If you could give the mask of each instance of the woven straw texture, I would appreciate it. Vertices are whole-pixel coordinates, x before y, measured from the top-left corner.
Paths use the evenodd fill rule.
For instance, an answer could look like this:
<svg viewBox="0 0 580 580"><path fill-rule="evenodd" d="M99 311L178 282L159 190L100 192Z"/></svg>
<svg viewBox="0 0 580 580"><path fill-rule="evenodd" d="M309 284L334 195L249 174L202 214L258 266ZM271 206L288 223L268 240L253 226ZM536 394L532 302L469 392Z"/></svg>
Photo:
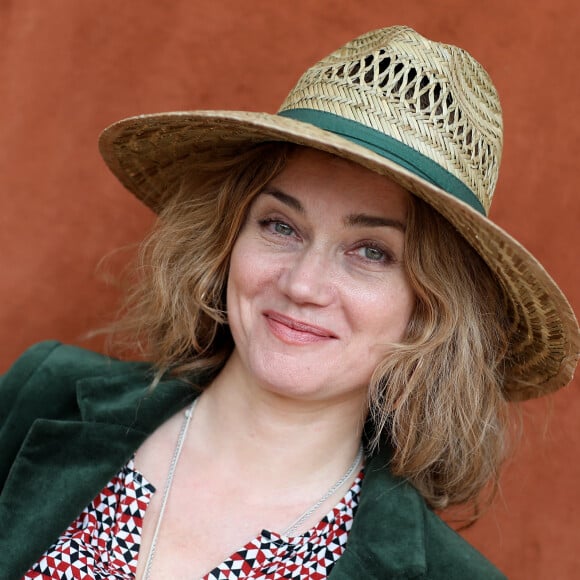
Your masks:
<svg viewBox="0 0 580 580"><path fill-rule="evenodd" d="M572 379L580 348L580 335L575 315L561 291L539 263L521 245L483 215L445 191L368 148L308 123L271 114L224 111L199 111L145 115L120 121L104 131L100 141L101 154L115 175L131 192L157 212L176 188L186 168L195 167L195 151L221 147L236 149L258 142L280 140L310 146L347 158L389 177L429 203L455 226L489 265L503 288L512 316L511 343L504 395L511 401L538 397L566 385ZM467 53L459 48L430 41L407 27L394 27L363 34L306 71L279 111L306 109L332 114L383 133L422 154L467 185L488 213L497 179L502 147L502 122L498 96L485 70Z"/></svg>
<svg viewBox="0 0 580 580"><path fill-rule="evenodd" d="M464 51L454 46L431 42L406 27L393 27L387 30L369 32L328 56L306 72L281 106L280 111L303 108L329 112L379 131L411 147L436 162L471 188L488 213L497 179L502 148L502 122L498 96L486 71Z"/></svg>

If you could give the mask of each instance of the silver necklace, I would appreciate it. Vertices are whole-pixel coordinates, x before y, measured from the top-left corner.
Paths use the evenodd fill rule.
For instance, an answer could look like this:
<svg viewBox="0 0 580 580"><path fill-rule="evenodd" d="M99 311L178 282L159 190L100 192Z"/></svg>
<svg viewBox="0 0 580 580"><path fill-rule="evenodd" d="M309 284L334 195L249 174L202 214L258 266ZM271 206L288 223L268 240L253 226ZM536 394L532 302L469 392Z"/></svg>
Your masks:
<svg viewBox="0 0 580 580"><path fill-rule="evenodd" d="M196 398L186 411L169 468L164 488L161 505L148 556L142 580L149 580L156 551L156 546L161 525L170 493L177 466L195 407L198 400ZM361 443L357 454L353 462L345 474L312 506L287 528L282 533L283 536L290 536L331 497L335 494L340 487L350 478L361 461L363 454L363 448Z"/></svg>
<svg viewBox="0 0 580 580"><path fill-rule="evenodd" d="M198 400L197 397L186 411L172 458L169 469L164 488L160 510L150 548L143 577L143 580L149 580L154 557L155 556L157 540L172 485L176 469L193 413L195 407Z"/></svg>
<svg viewBox="0 0 580 580"><path fill-rule="evenodd" d="M333 496L352 475L362 459L363 453L362 443L359 447L358 452L353 462L345 474L335 483L331 487L315 504L308 509L295 521L287 528L283 530L281 535L286 536L292 536L300 526L316 512L329 498Z"/></svg>

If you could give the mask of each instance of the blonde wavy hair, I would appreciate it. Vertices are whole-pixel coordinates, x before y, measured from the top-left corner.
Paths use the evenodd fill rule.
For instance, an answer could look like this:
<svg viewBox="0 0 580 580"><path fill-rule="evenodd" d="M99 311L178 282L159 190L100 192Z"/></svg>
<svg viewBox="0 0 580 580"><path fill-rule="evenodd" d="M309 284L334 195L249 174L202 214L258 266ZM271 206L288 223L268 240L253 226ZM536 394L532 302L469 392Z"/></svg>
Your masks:
<svg viewBox="0 0 580 580"><path fill-rule="evenodd" d="M408 276L416 296L416 306L405 338L375 370L369 389L369 445L373 449L386 443L393 448L390 470L409 480L433 508L476 501L487 483L496 488L506 440L507 404L502 392L508 310L495 279L483 261L441 216L413 195L405 234L405 260ZM137 279L114 330L129 339L158 370L157 378L166 372L196 383L209 381L220 371L234 347L227 323L225 292L231 252L252 200L274 176L282 170L295 145L269 142L240 151L199 152L195 165L160 214L157 226L141 247Z"/></svg>

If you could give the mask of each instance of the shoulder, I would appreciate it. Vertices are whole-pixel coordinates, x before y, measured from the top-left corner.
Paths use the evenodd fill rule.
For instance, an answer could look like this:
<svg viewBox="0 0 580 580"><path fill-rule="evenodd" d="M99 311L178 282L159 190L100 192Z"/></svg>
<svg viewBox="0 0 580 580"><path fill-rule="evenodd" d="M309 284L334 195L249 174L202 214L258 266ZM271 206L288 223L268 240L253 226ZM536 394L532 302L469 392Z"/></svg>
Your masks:
<svg viewBox="0 0 580 580"><path fill-rule="evenodd" d="M0 426L8 414L20 408L26 402L31 411L48 412L52 407L55 411L60 407L66 407L67 402L76 407L76 385L81 379L90 378L110 377L120 374L136 374L142 376L148 372L151 366L141 363L123 362L85 349L60 343L56 341L46 341L34 345L23 353L0 379Z"/></svg>
<svg viewBox="0 0 580 580"><path fill-rule="evenodd" d="M33 423L38 419L65 421L92 421L101 420L105 414L113 421L123 423L124 418L135 415L134 409L137 401L145 395L153 377L152 366L145 363L125 362L74 346L64 345L55 341L47 341L36 344L23 353L0 379L0 445L18 446Z"/></svg>
<svg viewBox="0 0 580 580"><path fill-rule="evenodd" d="M104 377L128 372L134 376L139 368L144 372L143 366L132 363L124 363L78 347L67 346L55 341L48 341L34 345L19 357L12 366L0 379L0 464L0 489L5 478L11 469L12 463L33 424L38 420L73 421L83 420L83 402L81 398L83 391L77 387L86 379L90 383L101 383ZM85 414L87 409L91 412L94 406L84 404ZM138 380L132 380L136 386Z"/></svg>
<svg viewBox="0 0 580 580"><path fill-rule="evenodd" d="M2 379L3 382L17 381L21 384L32 378L36 374L48 373L73 380L97 374L107 375L132 368L147 366L140 363L128 363L88 350L79 347L63 344L57 341L44 341L31 346L18 358Z"/></svg>
<svg viewBox="0 0 580 580"><path fill-rule="evenodd" d="M11 435L15 427L19 433L36 419L95 421L123 424L149 432L198 393L205 380L202 375L189 377L185 380L174 378L169 374L163 376L156 387L152 388L155 372L153 365L145 362L123 361L75 346L65 345L55 341L47 341L36 344L23 353L0 379L0 439L8 431Z"/></svg>
<svg viewBox="0 0 580 580"><path fill-rule="evenodd" d="M339 580L353 578L356 571L364 571L364 577L377 580L385 578L410 578L436 580L505 580L505 576L489 561L444 522L431 510L416 489L407 481L393 475L389 468L390 453L384 451L371 459L366 469L358 508L349 537L345 554L337 563L335 577Z"/></svg>
<svg viewBox="0 0 580 580"><path fill-rule="evenodd" d="M122 361L77 347L65 345L53 340L34 345L26 351L0 379L0 450L0 486L29 431L39 421L50 421L54 425L63 423L120 425L147 435L166 419L185 405L195 395L191 385L168 377L164 378L155 389L150 389L154 375L152 366L146 363Z"/></svg>
<svg viewBox="0 0 580 580"><path fill-rule="evenodd" d="M447 580L463 580L467 578L471 580L505 580L505 575L498 570L492 563L451 528L425 505L425 542L427 573L426 578L439 578Z"/></svg>

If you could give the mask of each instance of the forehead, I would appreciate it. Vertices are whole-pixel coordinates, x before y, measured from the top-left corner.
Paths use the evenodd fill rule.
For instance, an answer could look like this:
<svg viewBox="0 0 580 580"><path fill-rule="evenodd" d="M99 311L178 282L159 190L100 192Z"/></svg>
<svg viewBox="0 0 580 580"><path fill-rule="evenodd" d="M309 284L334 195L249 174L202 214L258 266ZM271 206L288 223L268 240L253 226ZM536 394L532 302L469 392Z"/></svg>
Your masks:
<svg viewBox="0 0 580 580"><path fill-rule="evenodd" d="M348 213L394 214L399 218L405 218L411 194L402 187L385 176L380 175L352 162L327 153L308 148L299 148L290 155L284 169L270 182L269 187L298 199L305 208L323 208L337 210L341 209Z"/></svg>

